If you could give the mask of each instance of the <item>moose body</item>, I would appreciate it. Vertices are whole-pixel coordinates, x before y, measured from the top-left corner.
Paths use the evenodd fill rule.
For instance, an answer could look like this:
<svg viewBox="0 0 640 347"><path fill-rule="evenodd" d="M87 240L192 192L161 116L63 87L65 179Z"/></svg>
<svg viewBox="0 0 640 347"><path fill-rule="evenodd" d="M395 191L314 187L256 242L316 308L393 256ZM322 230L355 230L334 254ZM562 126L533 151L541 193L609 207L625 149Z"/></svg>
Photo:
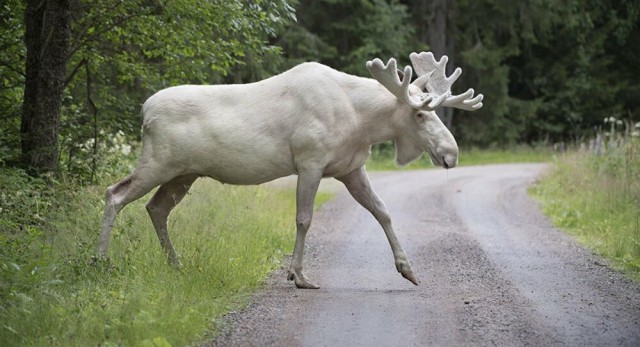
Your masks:
<svg viewBox="0 0 640 347"><path fill-rule="evenodd" d="M348 75L317 63L304 63L274 77L250 84L205 86L187 85L164 89L151 96L143 106L143 149L138 165L128 177L107 189L104 215L98 253L106 257L111 230L117 214L127 204L141 197L155 187L161 186L146 206L162 246L172 263L179 266L179 260L168 235L167 220L169 213L181 200L198 177L208 176L224 183L247 185L258 184L297 173L296 214L297 235L294 254L288 276L299 288L318 288L302 275L302 262L305 237L311 222L314 200L321 177L334 177L343 182L355 199L372 213L384 229L394 254L397 269L404 277L417 284L408 260L395 235L389 215L383 203L371 189L364 167L371 145L394 139L396 146L396 162L405 164L428 152L433 162L446 168L454 167L457 163L458 148L453 137L432 110L436 107L453 99L460 108L479 108L482 95L470 100L470 95L457 96L423 93L420 85L409 85L406 80L401 81L393 59L385 66L377 59L366 64L376 79ZM421 53L423 69L430 69L424 75L432 75L438 62L428 53ZM405 78L411 79L411 69L406 67ZM436 90L418 77L427 89Z"/></svg>
<svg viewBox="0 0 640 347"><path fill-rule="evenodd" d="M368 137L379 124L373 117L369 104L357 110L351 99L359 94L367 95L368 89L381 86L373 80L363 79L366 84L358 83L359 78L339 72L317 63L304 63L287 72L259 82L241 85L181 86L165 89L150 97L143 107L143 161L148 158L163 159L163 170L176 169L174 175L193 174L208 176L225 183L236 184L260 184L280 177L296 174L299 166L305 166L308 160L323 166L323 176L342 176L363 165L367 157L370 145ZM371 129L364 128L362 122L368 118Z"/></svg>

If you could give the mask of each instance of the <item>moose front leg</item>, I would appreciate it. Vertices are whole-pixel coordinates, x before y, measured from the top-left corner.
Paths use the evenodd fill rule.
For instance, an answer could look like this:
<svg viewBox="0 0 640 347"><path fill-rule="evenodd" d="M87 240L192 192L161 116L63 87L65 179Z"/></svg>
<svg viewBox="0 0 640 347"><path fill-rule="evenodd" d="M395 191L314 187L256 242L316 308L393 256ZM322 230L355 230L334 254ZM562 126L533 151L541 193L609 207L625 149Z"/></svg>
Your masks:
<svg viewBox="0 0 640 347"><path fill-rule="evenodd" d="M355 200L373 215L382 227L390 244L394 256L396 269L405 278L417 286L418 282L413 272L410 263L396 236L392 226L390 216L384 203L377 195L372 188L364 167L362 167L344 176L336 179L343 182L346 187Z"/></svg>
<svg viewBox="0 0 640 347"><path fill-rule="evenodd" d="M307 289L318 289L319 287L307 280L302 272L303 266L304 245L307 232L310 226L313 214L314 201L322 175L322 170L314 171L300 172L298 177L296 195L296 222L297 232L292 261L288 273L288 280L293 280L297 288Z"/></svg>

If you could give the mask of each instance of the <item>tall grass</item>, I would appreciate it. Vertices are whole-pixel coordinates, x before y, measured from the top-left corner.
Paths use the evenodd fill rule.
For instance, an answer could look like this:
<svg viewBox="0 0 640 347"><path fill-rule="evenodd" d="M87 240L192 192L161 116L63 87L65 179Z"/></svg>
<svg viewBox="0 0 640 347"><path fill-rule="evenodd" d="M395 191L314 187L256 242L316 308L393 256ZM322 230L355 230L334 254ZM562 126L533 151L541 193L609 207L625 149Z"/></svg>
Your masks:
<svg viewBox="0 0 640 347"><path fill-rule="evenodd" d="M612 259L613 264L640 281L640 138L629 134L625 137L611 138L605 142L606 149L581 149L559 157L552 171L531 189L531 193L541 201L546 214L550 216L554 224L572 234L596 252Z"/></svg>
<svg viewBox="0 0 640 347"><path fill-rule="evenodd" d="M201 340L215 331L217 318L224 313L241 307L267 274L280 265L284 255L291 251L294 238L294 195L292 191L274 190L263 187L232 187L207 179L197 181L190 193L171 215L169 223L170 233L184 266L179 272L168 265L143 205L148 197L131 204L122 211L113 230L109 261L94 258L102 207L103 187L82 188L74 192L58 190L51 199L34 196L42 187L29 189L30 183L14 179L24 192L21 199L33 202L34 207L22 212L33 214L20 221L14 209L8 210L9 202L17 193L7 185L0 187L4 202L0 211L0 344L7 346L37 345L80 346L187 345ZM2 178L13 177L5 169ZM326 200L326 194L320 194L319 199ZM47 202L38 209L38 201Z"/></svg>

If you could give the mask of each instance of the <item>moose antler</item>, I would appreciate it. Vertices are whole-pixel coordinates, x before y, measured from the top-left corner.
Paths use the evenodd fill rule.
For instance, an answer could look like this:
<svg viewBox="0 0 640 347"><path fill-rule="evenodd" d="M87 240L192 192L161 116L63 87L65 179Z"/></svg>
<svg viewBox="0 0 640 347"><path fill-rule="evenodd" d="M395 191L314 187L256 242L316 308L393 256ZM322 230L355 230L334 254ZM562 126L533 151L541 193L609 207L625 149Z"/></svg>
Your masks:
<svg viewBox="0 0 640 347"><path fill-rule="evenodd" d="M402 81L400 81L400 77L398 73L397 64L394 58L389 59L388 63L385 66L380 59L376 58L372 61L368 61L366 65L373 77L395 96L406 103L410 106L417 109L421 109L432 99L427 99L425 94L410 95L408 88L411 83L412 71L411 66L406 66L404 70L404 76Z"/></svg>
<svg viewBox="0 0 640 347"><path fill-rule="evenodd" d="M446 77L446 64L448 59L445 55L438 62L431 52L423 52L419 54L411 53L410 59L416 70L418 77L413 83L410 82L412 77L412 67L407 65L404 69L404 76L401 82L395 59L391 58L385 66L379 58L368 61L366 65L373 77L399 99L403 101L413 108L431 111L440 106L454 107L470 111L476 110L482 107L483 94L473 97L474 90L470 88L464 93L457 95L452 95L450 88L463 71L458 67L451 76ZM427 92L410 94L409 89L410 83L422 90L426 88Z"/></svg>
<svg viewBox="0 0 640 347"><path fill-rule="evenodd" d="M410 59L419 77L413 84L423 89L426 87L428 93L439 95L448 95L442 104L442 106L454 107L470 111L478 109L482 107L483 94L479 94L473 98L474 90L471 88L464 93L457 95L452 95L450 88L462 73L461 67L456 68L452 75L448 77L446 75L446 65L448 61L448 57L444 54L439 62L431 52L423 52L419 54L415 53L410 53ZM422 77L427 75L431 76L423 80ZM419 81L422 85L418 84Z"/></svg>

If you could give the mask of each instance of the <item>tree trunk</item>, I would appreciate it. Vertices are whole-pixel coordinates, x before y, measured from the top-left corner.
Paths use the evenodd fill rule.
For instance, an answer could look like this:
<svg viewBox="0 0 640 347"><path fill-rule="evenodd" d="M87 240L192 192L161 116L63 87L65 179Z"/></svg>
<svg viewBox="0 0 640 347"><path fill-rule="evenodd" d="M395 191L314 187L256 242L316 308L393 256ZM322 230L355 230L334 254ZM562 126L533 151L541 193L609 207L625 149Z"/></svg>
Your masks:
<svg viewBox="0 0 640 347"><path fill-rule="evenodd" d="M27 50L25 86L23 103L21 129L22 163L31 174L51 172L57 169L59 153L58 146L58 138L61 108L68 55L71 16L69 0L28 0L25 13L25 42Z"/></svg>
<svg viewBox="0 0 640 347"><path fill-rule="evenodd" d="M428 12L426 27L427 26L426 36L432 52L437 59L441 59L443 55L447 54L447 47L449 42L447 33L449 5L449 0L432 0L428 2L427 10ZM451 128L452 118L452 111L448 108L440 108L435 111L439 117L448 128ZM450 51L449 56L450 60L447 66L447 72L450 73L450 70L453 63L451 53Z"/></svg>

